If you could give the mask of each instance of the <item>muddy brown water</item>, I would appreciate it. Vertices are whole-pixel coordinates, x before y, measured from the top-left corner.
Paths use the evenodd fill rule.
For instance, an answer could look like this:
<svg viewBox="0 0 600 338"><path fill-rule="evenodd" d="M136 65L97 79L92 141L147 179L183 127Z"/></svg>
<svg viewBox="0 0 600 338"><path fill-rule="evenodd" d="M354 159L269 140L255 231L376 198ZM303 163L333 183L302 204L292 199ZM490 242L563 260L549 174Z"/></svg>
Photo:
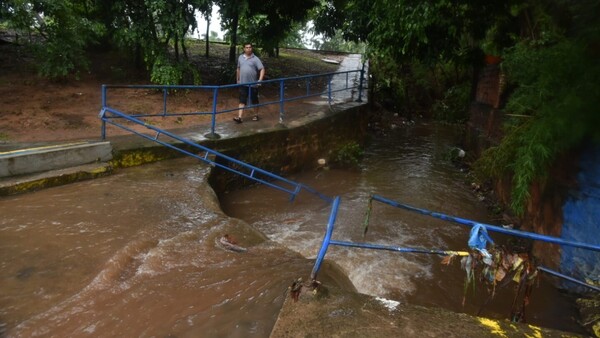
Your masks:
<svg viewBox="0 0 600 338"><path fill-rule="evenodd" d="M111 177L68 185L0 200L0 319L5 325L9 336L21 337L40 336L49 337L99 336L108 337L124 336L230 337L269 336L288 286L293 279L310 271L312 262L251 231L238 220L228 218L219 211L215 195L204 181L208 168L188 159L181 159L124 170ZM226 233L234 235L241 245L250 249L244 254L226 251L216 245L215 239Z"/></svg>
<svg viewBox="0 0 600 338"><path fill-rule="evenodd" d="M190 159L179 159L123 170L110 177L0 199L0 320L9 337L126 336L228 337L266 337L272 329L288 286L293 279L309 275L329 214L329 206L309 195L303 194L293 203L280 191L257 186L224 194L220 203L231 216L248 221L259 233L221 212L216 198L205 182L208 168ZM362 241L362 223L368 195L374 192L386 197L425 208L488 222L487 210L465 186L465 175L445 160L445 154L456 135L444 127L422 125L402 129L385 139L376 139L368 149L360 170L321 170L292 177L328 194L343 196L334 239ZM348 249L332 248L326 257L340 265L360 292L421 304L448 308L469 313L480 307L471 303L461 307L463 277L458 264L440 266L439 257ZM461 226L413 215L382 205L374 205L367 240L384 244L455 249L465 249L467 230ZM534 294L528 315L531 323L573 331L578 330L572 301L543 282ZM227 232L249 251L243 254L222 250L215 240ZM482 315L501 318L508 310L502 305L486 307ZM319 275L328 284L327 276Z"/></svg>
<svg viewBox="0 0 600 338"><path fill-rule="evenodd" d="M320 170L295 175L292 179L309 185L330 196L341 196L340 208L332 238L341 241L363 242L402 247L447 250L468 250L467 243L470 228L374 202L367 235L363 237L365 218L369 196L375 194L416 207L486 223L493 224L488 208L470 188L469 174L453 165L449 159L449 151L461 138L461 130L434 124L422 124L410 126L402 126L385 137L375 137L366 150L365 157L357 170ZM501 319L508 318L514 296L514 283L496 291L496 295L489 299L481 284L468 289L463 306L465 272L460 267L460 259L456 259L449 265L441 264L441 256L350 248L330 246L326 258L339 264L359 292L414 304L446 308L455 311ZM282 203L278 193L257 185L251 189L239 190L223 194L221 204L227 214L245 220L273 240L314 260L319 250L330 211L320 200L304 195L293 203ZM583 332L577 321L577 313L572 296L561 293L552 286L547 276L542 276L538 287L534 289L530 305L526 309L527 323L574 332ZM494 233L490 234L501 244L509 240Z"/></svg>

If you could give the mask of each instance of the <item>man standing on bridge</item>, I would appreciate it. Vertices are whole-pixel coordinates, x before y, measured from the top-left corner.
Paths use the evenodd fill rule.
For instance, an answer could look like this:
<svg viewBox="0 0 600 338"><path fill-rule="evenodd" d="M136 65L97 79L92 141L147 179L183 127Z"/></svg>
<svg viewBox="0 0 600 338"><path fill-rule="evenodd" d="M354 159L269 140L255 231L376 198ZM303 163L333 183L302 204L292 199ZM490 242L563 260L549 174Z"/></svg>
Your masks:
<svg viewBox="0 0 600 338"><path fill-rule="evenodd" d="M236 76L237 84L254 83L256 84L247 85L239 87L239 106L238 117L234 117L233 120L238 124L243 122L242 118L243 112L249 98L250 98L251 104L255 105L259 103L258 96L258 85L256 82L262 81L265 75L265 69L261 61L253 52L253 47L251 43L244 43L244 53L239 56L237 65ZM252 120L254 121L258 121L258 106L253 109L255 114Z"/></svg>

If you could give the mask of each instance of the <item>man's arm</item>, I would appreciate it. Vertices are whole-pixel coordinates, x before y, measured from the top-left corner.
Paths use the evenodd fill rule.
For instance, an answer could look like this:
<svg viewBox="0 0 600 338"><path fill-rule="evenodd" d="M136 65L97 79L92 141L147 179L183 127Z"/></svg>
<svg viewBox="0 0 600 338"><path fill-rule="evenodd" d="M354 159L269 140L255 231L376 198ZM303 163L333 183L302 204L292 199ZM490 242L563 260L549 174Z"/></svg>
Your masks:
<svg viewBox="0 0 600 338"><path fill-rule="evenodd" d="M264 79L265 73L265 69L264 67L260 70L259 77L258 81L262 81Z"/></svg>
<svg viewBox="0 0 600 338"><path fill-rule="evenodd" d="M236 83L240 83L240 69L239 66L236 70Z"/></svg>

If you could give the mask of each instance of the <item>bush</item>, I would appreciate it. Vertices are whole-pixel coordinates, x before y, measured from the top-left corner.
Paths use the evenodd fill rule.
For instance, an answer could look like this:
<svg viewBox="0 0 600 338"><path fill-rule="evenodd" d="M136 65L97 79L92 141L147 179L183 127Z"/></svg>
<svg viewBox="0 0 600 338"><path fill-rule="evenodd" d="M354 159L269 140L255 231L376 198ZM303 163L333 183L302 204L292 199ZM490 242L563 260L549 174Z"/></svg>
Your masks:
<svg viewBox="0 0 600 338"><path fill-rule="evenodd" d="M453 122L465 122L468 118L468 107L470 99L470 83L464 82L466 83L458 84L447 89L443 97L435 102L432 107L432 111L434 119L442 121Z"/></svg>
<svg viewBox="0 0 600 338"><path fill-rule="evenodd" d="M600 115L597 110L600 105L600 66L593 54L581 43L565 40L550 47L541 47L522 43L514 48L506 55L504 63L509 80L516 89L507 102L506 110L513 115L505 125L506 136L498 146L487 149L475 164L476 173L484 180L488 177L512 177L512 195L511 208L518 214L522 214L529 197L529 191L534 181L545 179L551 166L559 154L580 146L585 142L600 140Z"/></svg>
<svg viewBox="0 0 600 338"><path fill-rule="evenodd" d="M354 167L358 165L360 160L364 154L363 150L358 143L353 141L345 144L340 147L331 153L331 157L333 164L339 167Z"/></svg>
<svg viewBox="0 0 600 338"><path fill-rule="evenodd" d="M163 85L178 85L184 83L197 85L201 83L199 73L195 67L190 62L181 62L177 64L172 63L165 57L162 56L155 59L150 75L152 83Z"/></svg>
<svg viewBox="0 0 600 338"><path fill-rule="evenodd" d="M72 45L69 41L59 40L52 40L44 44L35 46L36 58L38 61L38 71L41 76L51 79L58 80L64 79L73 74L78 78L80 70L87 70L89 65L83 50Z"/></svg>

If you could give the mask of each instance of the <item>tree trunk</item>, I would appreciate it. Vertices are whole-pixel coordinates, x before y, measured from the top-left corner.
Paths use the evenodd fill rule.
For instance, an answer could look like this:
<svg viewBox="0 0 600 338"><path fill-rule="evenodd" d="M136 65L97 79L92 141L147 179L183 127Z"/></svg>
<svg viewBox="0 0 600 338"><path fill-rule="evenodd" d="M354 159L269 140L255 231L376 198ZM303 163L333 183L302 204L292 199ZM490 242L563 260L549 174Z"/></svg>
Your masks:
<svg viewBox="0 0 600 338"><path fill-rule="evenodd" d="M229 53L229 61L231 64L235 64L236 60L237 35L238 26L239 18L239 11L236 10L236 11L233 18L232 19L232 23L230 28L231 34L231 41Z"/></svg>
<svg viewBox="0 0 600 338"><path fill-rule="evenodd" d="M189 61L189 58L187 50L185 43L185 38L183 38L182 37L181 42L182 51L184 58L185 61Z"/></svg>
<svg viewBox="0 0 600 338"><path fill-rule="evenodd" d="M205 57L209 58L209 31L210 21L210 17L207 17L207 23L205 39Z"/></svg>
<svg viewBox="0 0 600 338"><path fill-rule="evenodd" d="M173 37L174 42L175 58L175 59L178 63L180 61L179 50L179 43L178 34L175 34L174 39ZM167 52L169 48L168 42L168 40L166 46Z"/></svg>

